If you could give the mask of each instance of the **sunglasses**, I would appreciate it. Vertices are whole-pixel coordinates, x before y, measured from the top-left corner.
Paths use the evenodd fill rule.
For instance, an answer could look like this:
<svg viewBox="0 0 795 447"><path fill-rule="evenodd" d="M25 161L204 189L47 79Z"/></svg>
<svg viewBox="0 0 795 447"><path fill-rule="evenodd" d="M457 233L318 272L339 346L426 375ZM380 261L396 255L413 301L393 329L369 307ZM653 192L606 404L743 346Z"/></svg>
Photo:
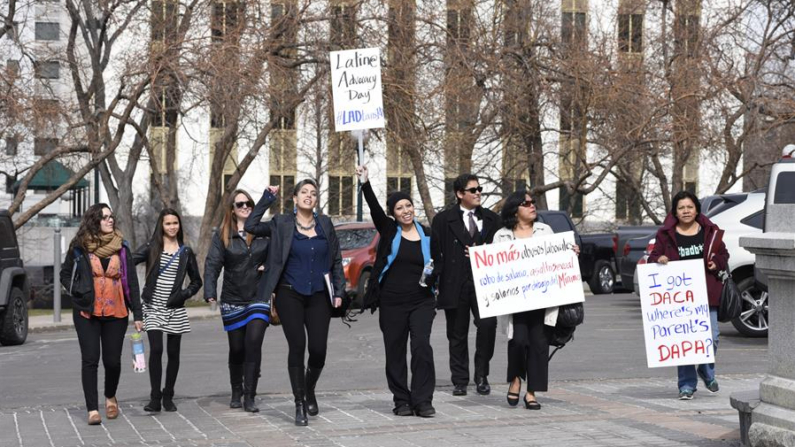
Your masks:
<svg viewBox="0 0 795 447"><path fill-rule="evenodd" d="M234 205L237 209L241 209L245 207L252 208L254 207L254 203L251 201L242 201L238 202L235 202Z"/></svg>
<svg viewBox="0 0 795 447"><path fill-rule="evenodd" d="M525 200L518 206L529 208L530 206L534 206L536 205L536 201L533 199L529 199L531 200Z"/></svg>
<svg viewBox="0 0 795 447"><path fill-rule="evenodd" d="M470 193L473 194L479 193L483 191L483 188L480 186L471 188L465 189L462 190Z"/></svg>

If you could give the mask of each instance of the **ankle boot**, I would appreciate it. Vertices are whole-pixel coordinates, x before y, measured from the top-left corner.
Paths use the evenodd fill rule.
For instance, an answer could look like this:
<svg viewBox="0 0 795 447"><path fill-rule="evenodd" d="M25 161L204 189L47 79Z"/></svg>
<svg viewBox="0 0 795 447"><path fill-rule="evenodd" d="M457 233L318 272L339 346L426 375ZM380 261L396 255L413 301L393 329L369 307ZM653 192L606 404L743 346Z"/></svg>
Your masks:
<svg viewBox="0 0 795 447"><path fill-rule="evenodd" d="M318 414L319 410L315 394L315 387L323 368L314 368L310 366L306 371L306 408L308 414L314 416Z"/></svg>
<svg viewBox="0 0 795 447"><path fill-rule="evenodd" d="M230 402L230 408L236 409L242 407L241 399L243 395L243 364L237 364L229 363L230 381L232 392L232 396Z"/></svg>
<svg viewBox="0 0 795 447"><path fill-rule="evenodd" d="M257 386L259 375L259 369L257 363L253 362L246 362L244 365L244 390L245 388L243 408L247 412L258 412L259 408L257 407L255 399Z"/></svg>
<svg viewBox="0 0 795 447"><path fill-rule="evenodd" d="M303 367L290 367L288 370L295 402L295 407L296 411L295 416L295 426L307 426L308 424L307 412L305 398L305 372Z"/></svg>
<svg viewBox="0 0 795 447"><path fill-rule="evenodd" d="M173 389L169 390L164 388L162 392L162 399L163 409L168 412L176 412L177 408L173 401L174 391Z"/></svg>
<svg viewBox="0 0 795 447"><path fill-rule="evenodd" d="M150 393L150 399L149 403L144 406L144 411L151 412L161 412L161 404L162 394L160 390L152 390Z"/></svg>

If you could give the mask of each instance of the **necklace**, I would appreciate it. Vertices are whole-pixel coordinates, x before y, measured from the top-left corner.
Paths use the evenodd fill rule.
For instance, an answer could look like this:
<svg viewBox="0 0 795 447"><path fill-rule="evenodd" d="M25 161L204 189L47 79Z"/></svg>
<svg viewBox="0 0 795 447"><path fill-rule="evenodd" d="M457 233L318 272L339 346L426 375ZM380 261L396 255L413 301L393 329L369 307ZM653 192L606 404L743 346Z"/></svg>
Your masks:
<svg viewBox="0 0 795 447"><path fill-rule="evenodd" d="M309 231L313 230L315 226L315 222L314 217L307 226L302 225L297 218L295 222L297 227L298 228L304 231Z"/></svg>

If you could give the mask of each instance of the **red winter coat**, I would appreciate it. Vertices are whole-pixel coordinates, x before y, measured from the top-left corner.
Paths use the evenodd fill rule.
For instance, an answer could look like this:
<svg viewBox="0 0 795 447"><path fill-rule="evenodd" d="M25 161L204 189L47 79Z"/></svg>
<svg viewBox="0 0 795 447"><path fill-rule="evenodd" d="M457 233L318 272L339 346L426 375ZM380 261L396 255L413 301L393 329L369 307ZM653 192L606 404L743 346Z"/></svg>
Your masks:
<svg viewBox="0 0 795 447"><path fill-rule="evenodd" d="M704 228L704 264L709 305L713 307L719 306L723 284L717 275L719 271L728 269L729 254L722 240L713 260L718 268L713 271L707 270L709 242L714 234L719 228L700 212L696 218L696 222ZM664 255L671 261L680 260L675 234L675 229L678 219L673 215L669 214L661 227L657 232L654 247L648 259L649 263L657 262L660 256Z"/></svg>

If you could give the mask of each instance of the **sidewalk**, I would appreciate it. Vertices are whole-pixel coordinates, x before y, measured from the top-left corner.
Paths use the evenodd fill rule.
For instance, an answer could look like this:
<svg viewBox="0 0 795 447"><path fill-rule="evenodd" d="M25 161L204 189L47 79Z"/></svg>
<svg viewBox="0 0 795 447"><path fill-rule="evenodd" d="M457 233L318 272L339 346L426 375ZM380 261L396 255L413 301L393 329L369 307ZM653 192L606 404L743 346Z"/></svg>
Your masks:
<svg viewBox="0 0 795 447"><path fill-rule="evenodd" d="M69 329L74 327L72 309L63 309L61 312L61 321L57 323L53 321L53 315L44 315L30 316L28 322L28 329L30 333L35 333ZM187 311L189 319L221 318L218 310L212 311L208 305L197 307L188 307ZM132 323L132 314L129 319Z"/></svg>
<svg viewBox="0 0 795 447"><path fill-rule="evenodd" d="M491 396L478 396L471 387L469 397L452 397L449 387L438 387L433 400L438 413L434 418L400 417L391 414L391 396L386 389L318 393L320 416L310 418L309 427L296 427L293 423L294 407L291 394L269 394L257 396L261 412L254 414L228 408L228 395L190 397L176 400L178 413L146 414L142 409L143 402L121 400L122 415L115 421L104 420L102 427L88 427L83 407L28 408L0 411L0 444L6 446L55 447L84 445L143 446L214 446L237 447L260 446L276 447L299 446L391 447L416 446L442 447L527 446L581 447L606 446L739 446L738 415L725 404L731 392L757 387L761 375L721 377L721 392L714 395L700 389L693 401L678 401L672 390L671 379L594 380L550 383L550 392L538 395L543 407L539 412L506 406L504 385L495 386Z"/></svg>

